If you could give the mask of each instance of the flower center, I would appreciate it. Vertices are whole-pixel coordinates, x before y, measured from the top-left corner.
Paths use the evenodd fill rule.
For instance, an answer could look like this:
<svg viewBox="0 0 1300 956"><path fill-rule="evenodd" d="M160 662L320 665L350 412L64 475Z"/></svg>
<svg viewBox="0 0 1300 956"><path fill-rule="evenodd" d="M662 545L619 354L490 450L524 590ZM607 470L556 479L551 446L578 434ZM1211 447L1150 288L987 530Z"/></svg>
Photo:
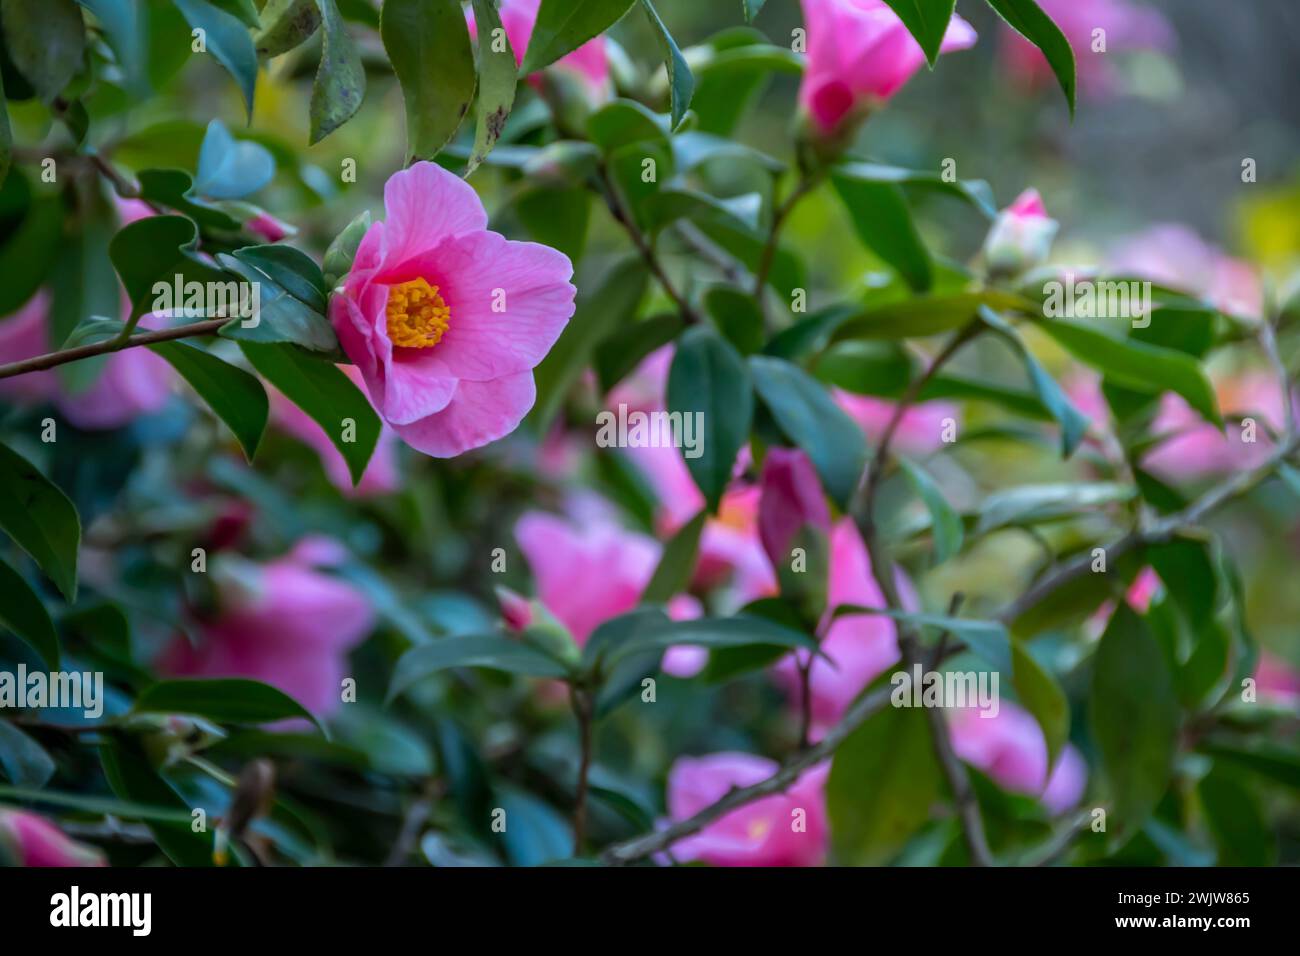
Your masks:
<svg viewBox="0 0 1300 956"><path fill-rule="evenodd" d="M439 292L439 287L428 283L423 277L390 286L386 310L388 335L393 345L408 348L428 348L437 344L449 327L450 309Z"/></svg>

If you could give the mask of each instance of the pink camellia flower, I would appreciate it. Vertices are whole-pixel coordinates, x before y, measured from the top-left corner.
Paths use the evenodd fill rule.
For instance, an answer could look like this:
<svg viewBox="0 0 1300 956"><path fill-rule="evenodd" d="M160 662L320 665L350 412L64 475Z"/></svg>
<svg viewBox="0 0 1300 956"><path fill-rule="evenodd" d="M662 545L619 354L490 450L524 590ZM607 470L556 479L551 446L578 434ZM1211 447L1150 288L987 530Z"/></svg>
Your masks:
<svg viewBox="0 0 1300 956"><path fill-rule="evenodd" d="M1011 702L1002 701L995 717L984 717L977 708L961 708L948 712L954 751L963 760L980 770L1009 791L1037 797L1051 814L1059 814L1078 803L1085 789L1088 773L1087 766L1078 750L1067 743L1059 755L1049 780L1047 776L1047 746L1040 727L1031 715Z"/></svg>
<svg viewBox="0 0 1300 956"><path fill-rule="evenodd" d="M348 497L365 497L393 492L400 488L400 476L397 459L397 436L389 426L383 424L373 454L359 482L354 488L349 469L343 456L320 425L278 390L268 387L272 422L316 452L331 483ZM355 366L339 366L341 370L364 391L364 385Z"/></svg>
<svg viewBox="0 0 1300 956"><path fill-rule="evenodd" d="M834 619L821 642L821 649L834 665L821 657L814 659L810 671L812 738L820 738L827 728L841 717L865 686L899 659L896 626L890 618L877 615L845 614ZM843 518L832 529L830 543L830 578L828 586L828 614L839 605L883 607L885 602L873 575L869 555L858 531L850 518ZM802 691L798 664L805 652L800 651L781 660L774 669L774 679L784 688L796 707L800 706ZM896 581L905 605L916 606L915 596L909 584L900 574L896 574Z"/></svg>
<svg viewBox="0 0 1300 956"><path fill-rule="evenodd" d="M1097 97L1111 94L1118 85L1118 73L1111 58L1117 52L1148 49L1165 50L1173 46L1173 31L1164 16L1150 6L1128 0L1039 0L1039 5L1059 27L1073 48L1081 88L1091 96ZM1039 86L1054 81L1051 69L1040 50L1009 27L1005 27L1001 51L1008 70L1015 79L1029 86ZM1104 31L1105 49L1099 49L1100 31Z"/></svg>
<svg viewBox="0 0 1300 956"><path fill-rule="evenodd" d="M924 52L895 13L883 0L802 0L807 36L807 64L799 94L799 105L821 137L830 137L891 98L925 63ZM970 48L978 38L973 28L961 17L954 15L941 44L941 53Z"/></svg>
<svg viewBox="0 0 1300 956"><path fill-rule="evenodd" d="M373 628L375 615L366 598L353 586L321 569L340 563L346 554L341 545L329 539L308 536L286 555L263 565L243 563L231 570L213 569L218 601L218 616L200 624L200 639L196 647L183 637L173 642L158 664L160 672L178 676L241 677L265 682L288 694L317 716L327 716L338 708L347 655Z"/></svg>
<svg viewBox="0 0 1300 956"><path fill-rule="evenodd" d="M758 520L760 536L765 552L775 568L790 560L792 544L804 526L829 533L831 522L829 508L811 461L803 450L775 447L767 451L760 479L761 495Z"/></svg>
<svg viewBox="0 0 1300 956"><path fill-rule="evenodd" d="M1260 655L1254 676L1259 696L1286 706L1300 706L1300 671L1270 652L1264 651Z"/></svg>
<svg viewBox="0 0 1300 956"><path fill-rule="evenodd" d="M924 455L944 447L943 435L946 418L960 423L960 409L955 404L937 400L914 404L907 407L895 432L893 443L895 449L909 455ZM836 402L862 429L873 445L879 442L895 411L896 403L885 399L862 395L835 388L831 392Z"/></svg>
<svg viewBox="0 0 1300 956"><path fill-rule="evenodd" d="M533 371L560 335L575 306L571 263L564 254L541 244L512 241L486 229L487 217L478 195L461 178L433 163L421 162L391 176L385 187L386 222L375 222L366 232L341 291L331 298L331 319L344 351L360 370L375 408L407 444L433 457L453 457L513 432L535 401Z"/></svg>
<svg viewBox="0 0 1300 956"><path fill-rule="evenodd" d="M1259 317L1263 311L1263 286L1259 276L1249 264L1226 255L1222 250L1206 242L1186 225L1166 223L1153 226L1118 243L1108 258L1107 265L1110 272L1148 280L1182 290L1202 298L1215 307L1229 314L1251 318Z"/></svg>
<svg viewBox="0 0 1300 956"><path fill-rule="evenodd" d="M1059 224L1047 215L1046 208L1037 190L1028 188L1011 205L1000 212L985 241L984 254L989 271L996 275L1017 275L1042 264L1047 258Z"/></svg>
<svg viewBox="0 0 1300 956"><path fill-rule="evenodd" d="M0 808L0 856L7 856L18 865L26 867L102 867L107 865L103 851L71 839L44 817L26 811Z"/></svg>
<svg viewBox="0 0 1300 956"><path fill-rule="evenodd" d="M809 769L786 791L763 798L733 810L674 845L674 857L683 861L701 861L716 866L818 866L826 857L828 828L824 791L829 764L823 763ZM759 783L780 769L775 761L747 753L727 752L698 757L679 757L668 774L667 805L671 821L683 820L723 797L730 789Z"/></svg>
<svg viewBox="0 0 1300 956"><path fill-rule="evenodd" d="M147 349L131 348L107 356L99 375L87 389L73 393L66 390L55 370L33 372L0 381L0 396L24 404L53 403L69 422L82 430L104 430L122 427L141 415L158 411L169 399L174 376L167 362ZM44 354L56 348L49 335L50 295L42 289L9 318L0 320L0 362L11 362ZM140 322L141 328L160 328L162 322L147 314Z"/></svg>
<svg viewBox="0 0 1300 956"><path fill-rule="evenodd" d="M581 80L593 97L598 99L607 97L611 88L609 64L604 36L599 34L557 61L549 68L565 71ZM501 22L517 62L521 66L538 16L541 0L502 0L499 7ZM477 37L477 26L467 9L471 35ZM539 84L541 78L534 74L527 79L534 86Z"/></svg>

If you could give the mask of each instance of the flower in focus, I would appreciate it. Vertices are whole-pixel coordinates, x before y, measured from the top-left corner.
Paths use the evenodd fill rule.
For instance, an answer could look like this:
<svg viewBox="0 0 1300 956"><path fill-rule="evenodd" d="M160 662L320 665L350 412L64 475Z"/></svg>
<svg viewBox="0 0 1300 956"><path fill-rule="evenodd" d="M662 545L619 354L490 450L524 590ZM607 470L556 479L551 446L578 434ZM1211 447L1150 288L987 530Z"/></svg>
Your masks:
<svg viewBox="0 0 1300 956"><path fill-rule="evenodd" d="M1249 264L1226 255L1222 250L1206 242L1187 226L1179 224L1162 224L1151 227L1118 243L1108 258L1108 268L1114 273L1127 275L1180 289L1201 297L1216 308L1233 315L1251 318L1260 316L1263 311L1263 287L1259 277Z"/></svg>
<svg viewBox="0 0 1300 956"><path fill-rule="evenodd" d="M944 447L943 434L945 418L960 421L960 408L954 404L942 401L928 401L909 405L905 410L896 429L892 444L899 451L908 455L924 455ZM895 412L896 403L885 399L861 395L836 388L831 391L836 402L859 426L873 445L878 444Z"/></svg>
<svg viewBox="0 0 1300 956"><path fill-rule="evenodd" d="M284 556L263 565L228 559L213 568L218 609L215 618L200 623L200 639L196 647L183 637L175 639L158 663L159 671L176 676L243 677L268 683L289 695L317 716L327 716L338 708L347 655L374 628L374 613L365 597L350 584L321 570L339 563L346 557L341 545L327 538L307 537Z"/></svg>
<svg viewBox="0 0 1300 956"><path fill-rule="evenodd" d="M354 487L346 460L320 424L276 389L268 387L271 417L278 426L316 452L330 482L344 494L350 497L364 497L396 491L401 486L397 458L396 434L386 424L382 425L374 451L359 482ZM339 366L340 370L364 390L364 385L355 366Z"/></svg>
<svg viewBox="0 0 1300 956"><path fill-rule="evenodd" d="M1006 790L1037 797L1052 814L1061 813L1078 803L1083 794L1087 779L1087 766L1078 750L1067 743L1059 755L1049 780L1047 776L1047 746L1040 727L1031 715L1016 705L1004 700L994 717L982 716L977 708L961 708L951 711L949 719L953 749L959 757L990 777Z"/></svg>
<svg viewBox="0 0 1300 956"><path fill-rule="evenodd" d="M344 351L359 369L375 409L407 444L433 457L452 457L503 437L514 430L536 400L533 370L549 351L573 313L572 265L564 254L541 244L508 240L486 229L487 217L477 193L458 176L430 162L420 162L391 176L385 187L386 222L374 222L365 233L341 292L331 298L331 320Z"/></svg>
<svg viewBox="0 0 1300 956"><path fill-rule="evenodd" d="M1173 30L1163 15L1149 6L1126 0L1039 0L1039 5L1059 27L1074 51L1081 88L1094 97L1111 94L1118 85L1118 73L1110 58L1115 51L1144 50L1166 50L1174 44ZM1037 86L1052 82L1052 70L1040 50L1009 26L1004 28L1004 41L1000 50L1008 70L1014 78L1028 86ZM1098 50L1094 45L1100 39L1097 30L1105 31L1105 51Z"/></svg>
<svg viewBox="0 0 1300 956"><path fill-rule="evenodd" d="M26 811L0 808L0 859L8 858L23 867L101 867L107 865L104 855L99 849L74 841L44 817Z"/></svg>
<svg viewBox="0 0 1300 956"><path fill-rule="evenodd" d="M815 132L822 140L841 136L876 107L889 100L926 62L923 50L885 0L802 0L807 36L807 65L799 92L800 109L811 121ZM961 17L954 15L942 40L941 53L970 48L977 39L974 29Z"/></svg>
<svg viewBox="0 0 1300 956"><path fill-rule="evenodd" d="M1028 189L1020 194L1010 206L1000 212L986 238L983 250L989 272L994 275L1017 275L1042 264L1047 258L1059 224L1048 216L1038 190Z"/></svg>
<svg viewBox="0 0 1300 956"><path fill-rule="evenodd" d="M558 60L548 68L568 74L581 81L593 101L608 98L611 89L610 72L605 37L599 34ZM538 16L541 0L502 0L499 6L500 19L517 63L521 66ZM471 35L477 36L477 27L468 11ZM534 87L540 85L541 78L535 74L527 78Z"/></svg>
<svg viewBox="0 0 1300 956"><path fill-rule="evenodd" d="M825 859L828 829L824 792L829 763L824 763L809 769L786 791L754 801L729 812L673 846L676 859L687 861L697 860L717 866L817 866ZM769 777L779 769L775 761L745 753L718 753L700 757L679 757L667 776L667 808L672 821L683 820L723 797L731 788L749 786Z"/></svg>
<svg viewBox="0 0 1300 956"><path fill-rule="evenodd" d="M845 614L833 619L820 644L824 656L812 660L809 676L811 695L812 737L817 739L841 717L864 687L899 659L896 626L889 617L863 614ZM832 529L830 543L830 575L827 607L829 612L839 605L847 604L882 608L885 602L873 575L869 555L858 531L850 518L843 518ZM799 664L806 660L805 652L799 651L780 660L773 675L797 707L801 705L802 693ZM915 597L905 579L896 574L897 583L905 605L916 606Z"/></svg>

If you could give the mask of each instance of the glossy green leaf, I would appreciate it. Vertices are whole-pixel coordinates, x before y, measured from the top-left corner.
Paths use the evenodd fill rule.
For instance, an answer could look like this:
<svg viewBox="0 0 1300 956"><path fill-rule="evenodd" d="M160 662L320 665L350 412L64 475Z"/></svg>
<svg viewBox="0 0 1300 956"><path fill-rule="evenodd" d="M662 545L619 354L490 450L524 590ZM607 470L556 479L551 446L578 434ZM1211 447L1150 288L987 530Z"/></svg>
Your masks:
<svg viewBox="0 0 1300 956"><path fill-rule="evenodd" d="M1123 602L1119 603L1095 652L1088 710L1108 787L1114 802L1113 817L1117 831L1130 834L1142 826L1168 788L1178 744L1180 713L1167 660L1146 623Z"/></svg>
<svg viewBox="0 0 1300 956"><path fill-rule="evenodd" d="M360 482L379 437L382 423L367 398L343 372L331 362L313 357L287 344L240 343L242 350L255 369L291 401L318 423L347 463L354 485Z"/></svg>
<svg viewBox="0 0 1300 956"><path fill-rule="evenodd" d="M74 506L65 494L30 463L5 445L0 444L0 527L31 557L69 601L75 600L77 585L77 560L81 534L80 519Z"/></svg>
<svg viewBox="0 0 1300 956"><path fill-rule="evenodd" d="M899 463L930 515L936 562L943 563L958 553L962 546L964 534L961 517L949 503L931 477L922 468L903 457L898 457Z"/></svg>
<svg viewBox="0 0 1300 956"><path fill-rule="evenodd" d="M445 637L415 646L400 657L395 667L387 698L392 701L418 682L438 672L452 668L479 667L532 677L563 678L569 673L567 667L560 661L519 637L488 634Z"/></svg>
<svg viewBox="0 0 1300 956"><path fill-rule="evenodd" d="M168 362L198 394L215 414L228 426L239 442L250 462L255 456L268 420L269 404L265 391L256 377L197 347L178 341L156 343L147 347Z"/></svg>
<svg viewBox="0 0 1300 956"><path fill-rule="evenodd" d="M500 137L514 102L518 75L515 56L502 27L500 17L493 0L473 0L473 10L478 36L478 86L476 131L474 143L465 174L467 178L486 157ZM502 50L494 50L494 37L499 28L504 41Z"/></svg>
<svg viewBox="0 0 1300 956"><path fill-rule="evenodd" d="M49 102L59 95L82 67L86 49L86 36L81 9L74 0L4 0L0 7L4 30L4 40L12 63L31 85L42 100Z"/></svg>
<svg viewBox="0 0 1300 956"><path fill-rule="evenodd" d="M257 269L293 296L313 310L322 314L326 311L328 291L321 270L309 256L294 247L280 243L240 248L234 252L235 258Z"/></svg>
<svg viewBox="0 0 1300 956"><path fill-rule="evenodd" d="M650 0L641 0L641 4L654 29L664 53L665 67L669 81L672 123L674 130L680 126L690 105L695 86L695 81L688 64L670 33Z"/></svg>
<svg viewBox="0 0 1300 956"><path fill-rule="evenodd" d="M295 48L315 34L322 22L321 10L317 0L269 0L261 12L261 28L254 37L256 51L260 56L275 57Z"/></svg>
<svg viewBox="0 0 1300 956"><path fill-rule="evenodd" d="M884 0L898 16L921 47L930 66L933 67L938 58L942 42L955 8L956 0Z"/></svg>
<svg viewBox="0 0 1300 956"><path fill-rule="evenodd" d="M250 298L254 287L258 295L256 315L248 318L234 318L220 328L221 336L242 342L294 344L315 352L339 354L339 345L331 324L325 315L273 279L268 272L274 272L309 299L314 295L306 286L312 284L312 276L300 259L294 260L301 271L290 268L290 255L279 253L268 255L256 253L248 254L246 248L232 256L220 252L217 257L222 266L250 285L246 293Z"/></svg>
<svg viewBox="0 0 1300 956"><path fill-rule="evenodd" d="M534 73L568 54L613 25L631 8L635 0L542 0L521 70L523 74Z"/></svg>
<svg viewBox="0 0 1300 956"><path fill-rule="evenodd" d="M777 358L756 355L749 358L755 390L785 436L808 454L828 493L842 508L847 507L859 481L868 456L866 442L861 430L834 401L824 386L797 366Z"/></svg>
<svg viewBox="0 0 1300 956"><path fill-rule="evenodd" d="M413 159L432 159L452 139L469 109L476 86L475 62L464 13L458 0L386 0L381 12L381 37L401 86L405 105L408 156Z"/></svg>
<svg viewBox="0 0 1300 956"><path fill-rule="evenodd" d="M1042 51L1066 98L1071 117L1074 113L1076 104L1076 68L1074 52L1067 38L1047 14L1032 0L986 0L989 4L1015 31L1035 45Z"/></svg>
<svg viewBox="0 0 1300 956"><path fill-rule="evenodd" d="M133 328L140 317L154 309L156 282L172 287L178 282L227 282L231 280L196 257L197 235L194 223L183 217L167 215L145 218L127 225L114 236L109 245L109 255L132 304L128 328Z"/></svg>
<svg viewBox="0 0 1300 956"><path fill-rule="evenodd" d="M661 604L686 591L696 566L700 537L708 515L707 510L702 510L689 521L680 527L667 542L654 573L641 596L642 604Z"/></svg>
<svg viewBox="0 0 1300 956"><path fill-rule="evenodd" d="M350 270L360 243L371 223L370 211L365 211L352 220L347 227L332 240L325 253L322 262L323 279L327 289L336 286L347 274Z"/></svg>
<svg viewBox="0 0 1300 956"><path fill-rule="evenodd" d="M235 79L245 103L247 115L251 118L258 65L255 47L247 28L237 17L204 0L174 0L175 4L193 30L202 30L206 49Z"/></svg>
<svg viewBox="0 0 1300 956"><path fill-rule="evenodd" d="M11 631L38 653L51 671L59 670L60 646L58 637L48 612L41 600L17 571L0 559L0 594L5 595L0 605L0 627Z"/></svg>
<svg viewBox="0 0 1300 956"><path fill-rule="evenodd" d="M348 33L334 0L319 0L324 38L321 57L315 77L309 110L310 124L309 144L315 144L347 122L358 110L364 98L366 86L365 71L358 48ZM385 3L385 13L389 6L397 4ZM394 57L394 70L399 69ZM402 69L410 69L405 62Z"/></svg>
<svg viewBox="0 0 1300 956"><path fill-rule="evenodd" d="M914 291L926 292L933 284L933 272L929 254L912 219L910 208L900 187L896 184L855 178L837 172L832 174L832 181L847 209L860 241L887 264L898 272Z"/></svg>
<svg viewBox="0 0 1300 956"><path fill-rule="evenodd" d="M830 338L831 343L853 339L889 339L922 338L958 329L978 317L982 308L1009 309L1022 309L1030 306L1027 301L1017 296L992 290L978 292L920 296L868 309L839 321Z"/></svg>
<svg viewBox="0 0 1300 956"><path fill-rule="evenodd" d="M740 449L748 439L753 411L753 395L748 368L734 348L710 328L700 326L691 329L679 339L668 376L666 404L670 414L679 413L682 421L681 440L695 437L696 448L685 446L679 449L690 472L711 510L715 510L730 479ZM659 435L661 441L669 436Z"/></svg>
<svg viewBox="0 0 1300 956"><path fill-rule="evenodd" d="M137 713L187 714L202 717L220 724L266 724L288 719L303 718L318 723L309 711L287 694L263 682L238 678L181 678L160 681L146 688L136 699L133 710Z"/></svg>

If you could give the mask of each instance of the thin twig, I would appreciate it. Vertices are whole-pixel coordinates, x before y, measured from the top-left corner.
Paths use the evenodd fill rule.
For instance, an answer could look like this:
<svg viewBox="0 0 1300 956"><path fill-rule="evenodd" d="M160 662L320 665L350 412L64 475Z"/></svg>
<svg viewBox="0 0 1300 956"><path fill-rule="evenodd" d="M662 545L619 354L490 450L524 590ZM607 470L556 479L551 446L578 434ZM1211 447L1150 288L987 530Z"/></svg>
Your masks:
<svg viewBox="0 0 1300 956"><path fill-rule="evenodd" d="M45 370L78 360L111 353L138 346L143 346L195 336L212 334L230 321L230 317L222 317L134 335L124 339L113 339L50 353L6 364L0 365L0 380L30 372Z"/></svg>
<svg viewBox="0 0 1300 956"><path fill-rule="evenodd" d="M573 855L578 858L584 850L590 770L592 756L593 702L590 693L583 688L571 687L570 694L573 710L578 723L580 744L580 758L574 808L573 831Z"/></svg>

